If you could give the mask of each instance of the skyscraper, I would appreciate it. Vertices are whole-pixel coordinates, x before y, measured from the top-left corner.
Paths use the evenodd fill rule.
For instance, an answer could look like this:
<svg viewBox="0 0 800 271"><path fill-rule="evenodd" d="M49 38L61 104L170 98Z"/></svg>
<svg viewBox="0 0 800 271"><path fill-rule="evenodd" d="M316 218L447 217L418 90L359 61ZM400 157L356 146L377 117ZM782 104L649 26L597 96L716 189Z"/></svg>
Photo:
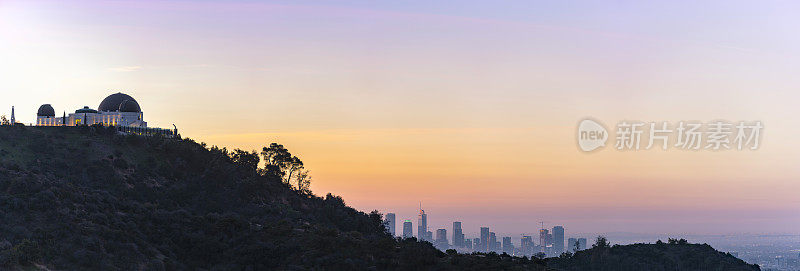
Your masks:
<svg viewBox="0 0 800 271"><path fill-rule="evenodd" d="M464 237L461 226L461 222L455 221L457 222L453 222L453 246L459 248L460 248L464 246Z"/></svg>
<svg viewBox="0 0 800 271"><path fill-rule="evenodd" d="M490 235L489 240L489 251L495 251L499 250L499 246L496 238L496 234L494 232L490 232L489 235Z"/></svg>
<svg viewBox="0 0 800 271"><path fill-rule="evenodd" d="M510 237L503 237L502 240L502 251L509 254L512 254L514 250L514 247L512 243L512 238Z"/></svg>
<svg viewBox="0 0 800 271"><path fill-rule="evenodd" d="M405 220L403 224L403 238L409 238L413 237L413 231L412 222L409 220Z"/></svg>
<svg viewBox="0 0 800 271"><path fill-rule="evenodd" d="M449 249L449 243L447 239L447 234L446 229L437 229L435 239L434 245L441 250L444 250Z"/></svg>
<svg viewBox="0 0 800 271"><path fill-rule="evenodd" d="M532 255L533 253L534 242L533 241L532 236L523 236L521 239L521 253L524 255Z"/></svg>
<svg viewBox="0 0 800 271"><path fill-rule="evenodd" d="M473 249L473 243L471 239L465 239L464 242L464 248L468 249L469 250Z"/></svg>
<svg viewBox="0 0 800 271"><path fill-rule="evenodd" d="M394 213L387 213L386 216L385 222L387 225L388 232L390 233L393 238L395 235L396 222Z"/></svg>
<svg viewBox="0 0 800 271"><path fill-rule="evenodd" d="M426 241L427 233L428 233L427 226L427 216L422 208L420 203L420 206L418 218L418 232L417 234L419 241Z"/></svg>
<svg viewBox="0 0 800 271"><path fill-rule="evenodd" d="M543 253L544 251L549 244L550 246L549 237L549 230L542 228L540 231L539 240L540 238L539 244L542 250Z"/></svg>
<svg viewBox="0 0 800 271"><path fill-rule="evenodd" d="M571 252L575 252L578 251L578 243L576 238L569 238L567 244L567 251Z"/></svg>
<svg viewBox="0 0 800 271"><path fill-rule="evenodd" d="M488 252L489 248L489 237L490 239L489 227L481 227L480 230L480 247L479 251L486 252Z"/></svg>
<svg viewBox="0 0 800 271"><path fill-rule="evenodd" d="M14 106L12 106L11 118L10 121L11 125L15 125L16 121L15 117L15 113Z"/></svg>
<svg viewBox="0 0 800 271"><path fill-rule="evenodd" d="M585 250L587 247L587 239L585 238L578 238L578 249L581 250Z"/></svg>
<svg viewBox="0 0 800 271"><path fill-rule="evenodd" d="M475 251L482 251L481 246L480 238L474 238L473 240L473 244L472 244L474 252Z"/></svg>
<svg viewBox="0 0 800 271"><path fill-rule="evenodd" d="M552 230L553 248L553 252L557 255L559 255L564 252L564 230L563 226L554 226Z"/></svg>

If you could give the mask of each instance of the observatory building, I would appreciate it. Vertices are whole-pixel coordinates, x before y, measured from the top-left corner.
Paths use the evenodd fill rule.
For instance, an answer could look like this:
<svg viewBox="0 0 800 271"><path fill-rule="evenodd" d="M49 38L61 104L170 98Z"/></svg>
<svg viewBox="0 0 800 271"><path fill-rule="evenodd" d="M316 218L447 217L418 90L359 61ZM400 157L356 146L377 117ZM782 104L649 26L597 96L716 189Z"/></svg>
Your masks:
<svg viewBox="0 0 800 271"><path fill-rule="evenodd" d="M54 108L49 104L44 104L40 106L37 112L37 126L76 126L100 124L106 126L129 127L147 127L147 123L143 119L143 114L137 101L132 97L126 94L120 93L115 93L102 100L97 110L85 106L67 115L66 112L60 117L56 117Z"/></svg>

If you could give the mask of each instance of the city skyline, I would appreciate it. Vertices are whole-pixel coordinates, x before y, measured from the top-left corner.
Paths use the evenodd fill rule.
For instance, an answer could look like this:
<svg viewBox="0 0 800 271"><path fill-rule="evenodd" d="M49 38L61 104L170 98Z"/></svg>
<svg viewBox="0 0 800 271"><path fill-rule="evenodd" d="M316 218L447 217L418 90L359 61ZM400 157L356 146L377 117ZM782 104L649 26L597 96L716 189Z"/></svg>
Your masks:
<svg viewBox="0 0 800 271"><path fill-rule="evenodd" d="M792 71L800 59L795 2L717 2L689 5L685 2L645 3L580 3L511 1L503 5L469 0L457 6L423 1L367 3L354 1L311 2L201 1L82 1L75 3L11 0L0 3L1 113L24 123L35 123L36 109L47 103L60 110L93 106L110 93L122 92L137 98L147 113L148 126L170 128L174 122L181 134L212 146L258 150L276 141L301 157L314 179L310 189L318 195L336 194L360 211L394 212L399 222L410 218L416 226L418 202L430 206L427 232L449 227L453 221L463 221L466 236L473 236L480 221L492 221L492 232L526 234L538 239L538 221L559 221L570 232L623 232L693 234L800 233L799 168L793 159L800 149L794 138L800 131L793 116L800 114L798 80ZM575 143L576 124L589 116L612 127L617 121L745 120L765 123L759 150L702 152L671 150L581 152Z"/></svg>
<svg viewBox="0 0 800 271"><path fill-rule="evenodd" d="M534 242L532 237L523 233L518 235L514 234L510 235L491 231L491 227L485 223L478 227L479 233L473 239L469 234L464 234L462 221L452 221L450 229L427 224L428 217L420 202L417 218L417 235L412 234L413 224L410 219L403 220L403 234L395 234L394 230L396 218L396 213L385 213L384 224L388 233L392 236L398 238L414 238L421 242L429 242L442 251L452 249L462 253L479 252L489 252L506 253L516 256L525 256L530 257L542 253L547 257L553 257L558 256L562 253L585 249L587 237L575 236L567 239L563 225L553 225L551 229L545 228L545 221L540 221L541 228L537 230L539 234L539 242ZM581 240L583 246L578 246L575 240Z"/></svg>

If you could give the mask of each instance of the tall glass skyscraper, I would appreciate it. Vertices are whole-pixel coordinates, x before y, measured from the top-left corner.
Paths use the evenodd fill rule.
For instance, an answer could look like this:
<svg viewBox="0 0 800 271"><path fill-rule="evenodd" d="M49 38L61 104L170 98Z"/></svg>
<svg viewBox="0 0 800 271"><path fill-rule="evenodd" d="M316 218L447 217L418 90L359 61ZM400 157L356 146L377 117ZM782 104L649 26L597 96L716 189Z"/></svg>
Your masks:
<svg viewBox="0 0 800 271"><path fill-rule="evenodd" d="M560 254L564 252L564 237L565 239L564 232L564 228L561 226L555 226L552 228L553 246L553 250L556 255Z"/></svg>
<svg viewBox="0 0 800 271"><path fill-rule="evenodd" d="M551 239L550 234L548 229L541 228L539 234L540 232L539 240L540 238L539 245L540 243L541 252L545 252L546 248L551 245Z"/></svg>
<svg viewBox="0 0 800 271"><path fill-rule="evenodd" d="M464 236L462 230L461 222L455 221L457 222L453 222L453 239L452 237L453 242L453 246L459 248L464 247Z"/></svg>
<svg viewBox="0 0 800 271"><path fill-rule="evenodd" d="M447 239L447 234L446 229L437 229L434 244L438 249L443 250L449 249L449 243Z"/></svg>
<svg viewBox="0 0 800 271"><path fill-rule="evenodd" d="M502 240L502 251L509 254L513 254L514 250L514 248L511 237L503 237Z"/></svg>
<svg viewBox="0 0 800 271"><path fill-rule="evenodd" d="M481 227L480 230L480 247L479 251L485 252L489 252L488 251L490 247L489 241L490 237L489 227Z"/></svg>
<svg viewBox="0 0 800 271"><path fill-rule="evenodd" d="M521 249L521 253L524 255L532 255L533 253L534 242L532 236L523 236L521 239L521 245L520 243Z"/></svg>
<svg viewBox="0 0 800 271"><path fill-rule="evenodd" d="M394 237L396 232L395 233L396 225L395 214L393 213L387 213L386 215L385 222L387 225L387 229L393 238Z"/></svg>
<svg viewBox="0 0 800 271"><path fill-rule="evenodd" d="M497 242L496 234L494 232L490 232L489 235L489 251L495 251L499 250L499 242Z"/></svg>
<svg viewBox="0 0 800 271"><path fill-rule="evenodd" d="M409 238L413 237L413 229L411 220L405 220L403 224L403 233L402 237L405 238Z"/></svg>
<svg viewBox="0 0 800 271"><path fill-rule="evenodd" d="M420 242L421 241L426 241L426 238L428 230L427 229L427 216L424 211L421 207L421 204L420 207L418 218L418 231L417 236ZM427 241L431 241L432 240L427 240Z"/></svg>
<svg viewBox="0 0 800 271"><path fill-rule="evenodd" d="M567 251L571 252L575 252L578 251L578 242L576 238L569 238L567 244Z"/></svg>

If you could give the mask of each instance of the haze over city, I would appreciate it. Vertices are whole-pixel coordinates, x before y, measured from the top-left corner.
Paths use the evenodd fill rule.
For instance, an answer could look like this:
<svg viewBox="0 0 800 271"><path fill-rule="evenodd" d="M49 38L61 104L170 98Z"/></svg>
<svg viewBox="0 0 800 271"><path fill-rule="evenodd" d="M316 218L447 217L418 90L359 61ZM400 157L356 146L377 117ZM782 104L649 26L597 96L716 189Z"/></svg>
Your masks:
<svg viewBox="0 0 800 271"><path fill-rule="evenodd" d="M457 6L427 2L293 1L266 3L254 1L199 2L125 1L4 1L0 2L0 112L8 116L13 105L18 122L34 123L38 106L49 102L60 112L99 104L101 98L120 90L137 98L152 127L178 127L182 134L210 145L256 150L277 141L301 156L314 181L310 189L318 195L337 194L358 210L396 213L397 221L416 220L420 201L426 209L432 229L450 227L453 221L462 221L464 233L474 238L484 225L503 236L535 235L541 224L565 226L568 238L573 233L632 232L654 234L800 234L798 150L798 70L800 37L797 33L799 3L710 2L628 3L569 3L514 1L499 3L464 1ZM699 151L663 150L580 152L575 143L576 124L589 116L611 127L619 121L744 120L765 123L759 150Z"/></svg>

